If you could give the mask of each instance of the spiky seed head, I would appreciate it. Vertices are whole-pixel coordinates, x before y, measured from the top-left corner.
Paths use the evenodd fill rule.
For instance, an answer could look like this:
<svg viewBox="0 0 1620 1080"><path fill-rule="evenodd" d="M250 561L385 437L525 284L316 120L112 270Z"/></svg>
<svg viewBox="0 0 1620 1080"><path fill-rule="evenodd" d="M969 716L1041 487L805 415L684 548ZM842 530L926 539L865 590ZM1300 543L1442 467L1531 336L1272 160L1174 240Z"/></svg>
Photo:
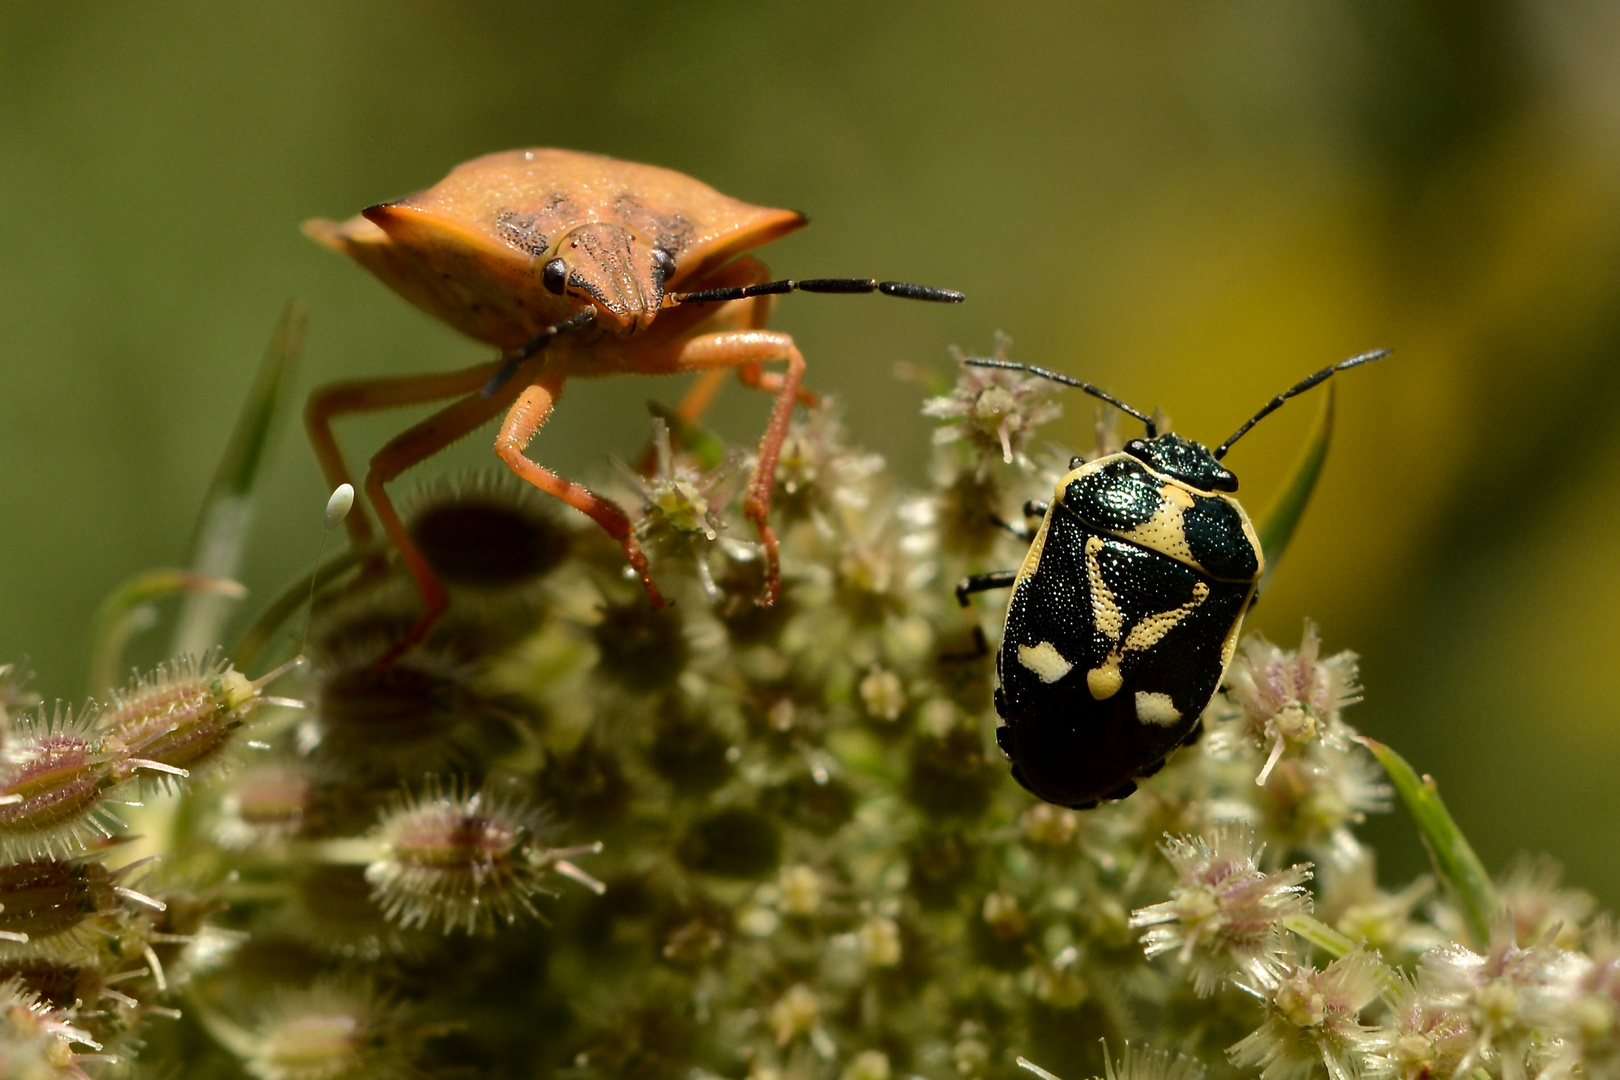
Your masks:
<svg viewBox="0 0 1620 1080"><path fill-rule="evenodd" d="M97 859L58 860L43 859L0 865L0 955L49 956L59 958L76 957L97 938L93 925L98 915L111 911L119 904L114 875Z"/></svg>
<svg viewBox="0 0 1620 1080"><path fill-rule="evenodd" d="M313 669L313 709L309 722L299 731L300 748L335 770L378 779L385 785L463 764L495 729L506 732L505 714L493 707L473 685L481 665L465 659L473 642L447 640L438 634L381 670L377 661L415 621L416 616L356 603L317 632Z"/></svg>
<svg viewBox="0 0 1620 1080"><path fill-rule="evenodd" d="M104 804L107 789L114 781L113 769L95 734L97 719L92 709L75 716L72 710L59 707L48 716L42 713L14 718L5 749L0 750L0 853L11 859L29 859L57 855L65 857L82 853L91 843L108 838L117 819Z"/></svg>
<svg viewBox="0 0 1620 1080"><path fill-rule="evenodd" d="M412 1065L420 1039L419 1029L413 1030L402 1011L375 993L369 983L321 980L306 989L284 993L260 1019L238 1049L247 1071L259 1080L400 1080L414 1075Z"/></svg>
<svg viewBox="0 0 1620 1080"><path fill-rule="evenodd" d="M307 768L302 762L274 761L251 767L232 779L230 791L221 799L221 820L215 831L216 839L226 847L241 848L283 840L297 834L304 822L313 798L314 787Z"/></svg>
<svg viewBox="0 0 1620 1080"><path fill-rule="evenodd" d="M409 498L403 512L407 531L439 576L450 586L492 592L520 587L549 573L569 555L574 537L556 509L556 502L504 469L497 472L485 470L425 485Z"/></svg>
<svg viewBox="0 0 1620 1080"><path fill-rule="evenodd" d="M558 853L544 844L545 819L520 800L433 782L419 795L402 795L384 814L373 835L385 853L367 868L366 877L386 917L405 928L441 923L444 931L473 934L514 923L522 916L539 917L532 897L548 890L544 885L547 873L556 867Z"/></svg>
<svg viewBox="0 0 1620 1080"><path fill-rule="evenodd" d="M180 777L219 762L237 730L253 718L260 701L257 687L216 653L195 660L185 655L134 678L125 689L113 692L111 705L101 713L102 748L111 756L114 777L121 782L139 774L144 780L164 787Z"/></svg>
<svg viewBox="0 0 1620 1080"><path fill-rule="evenodd" d="M27 988L18 976L0 983L0 1068L8 1080L90 1080L77 1063L81 1056L76 1046L99 1052L101 1046L75 1024L75 1010L53 1007Z"/></svg>

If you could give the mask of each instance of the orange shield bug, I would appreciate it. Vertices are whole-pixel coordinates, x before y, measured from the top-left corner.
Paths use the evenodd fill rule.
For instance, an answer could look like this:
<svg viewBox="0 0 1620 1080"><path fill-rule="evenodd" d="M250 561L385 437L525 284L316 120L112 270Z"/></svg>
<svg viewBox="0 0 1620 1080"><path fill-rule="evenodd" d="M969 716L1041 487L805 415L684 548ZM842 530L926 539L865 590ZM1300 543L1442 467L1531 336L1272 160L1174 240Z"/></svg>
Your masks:
<svg viewBox="0 0 1620 1080"><path fill-rule="evenodd" d="M330 486L353 482L330 425L340 415L458 399L387 443L371 460L363 491L425 600L427 613L389 658L419 642L448 603L443 586L409 536L386 490L387 482L504 411L495 452L517 475L589 516L618 541L654 605L663 604L626 513L619 506L543 468L524 453L570 376L701 373L679 410L688 421L701 413L727 369L736 368L741 382L776 396L744 500L744 514L755 524L765 556L764 605L774 602L779 589L778 544L767 520L776 462L794 405L816 399L802 384L804 359L789 335L763 329L773 295L788 292L873 292L928 301L961 302L961 293L932 287L864 279L771 280L766 266L745 253L808 223L798 212L748 205L672 170L564 150L534 149L491 154L460 165L433 188L371 209L344 223L313 219L303 229L321 244L350 256L411 302L464 333L500 349L501 358L456 372L346 381L317 389L305 409L308 433ZM353 542L371 540L371 524L363 512L346 519ZM781 361L786 370L766 373L764 364Z"/></svg>

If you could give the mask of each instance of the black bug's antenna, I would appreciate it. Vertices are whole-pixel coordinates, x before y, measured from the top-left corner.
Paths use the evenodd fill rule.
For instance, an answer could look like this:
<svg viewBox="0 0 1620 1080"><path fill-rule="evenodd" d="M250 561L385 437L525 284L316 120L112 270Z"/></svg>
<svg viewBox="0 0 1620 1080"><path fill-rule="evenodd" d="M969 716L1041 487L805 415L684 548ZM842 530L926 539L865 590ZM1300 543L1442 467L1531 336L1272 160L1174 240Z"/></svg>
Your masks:
<svg viewBox="0 0 1620 1080"><path fill-rule="evenodd" d="M886 295L909 299L947 303L962 303L966 297L961 293L950 289L892 281L878 281L874 279L829 278L796 280L790 279L745 286L719 288L687 293L671 293L667 301L672 304L725 302L767 295L775 295L798 291L813 293L836 293L843 294L879 292Z"/></svg>
<svg viewBox="0 0 1620 1080"><path fill-rule="evenodd" d="M1269 401L1216 449L1211 456L1220 461L1231 447L1261 420L1281 406L1287 400L1319 384L1338 372L1388 356L1392 350L1378 349L1357 355L1325 368L1309 376Z"/></svg>
<svg viewBox="0 0 1620 1080"><path fill-rule="evenodd" d="M1016 362L989 358L971 358L964 361L967 365L1021 371L1076 388L1113 406L1144 423L1147 436L1150 440L1157 435L1156 425L1153 418L1135 409L1095 386L1051 370Z"/></svg>
<svg viewBox="0 0 1620 1080"><path fill-rule="evenodd" d="M498 392L515 373L522 363L546 347L559 335L588 326L595 320L595 308L587 308L560 322L547 327L522 347L508 357L502 366L480 391L480 398L488 399Z"/></svg>

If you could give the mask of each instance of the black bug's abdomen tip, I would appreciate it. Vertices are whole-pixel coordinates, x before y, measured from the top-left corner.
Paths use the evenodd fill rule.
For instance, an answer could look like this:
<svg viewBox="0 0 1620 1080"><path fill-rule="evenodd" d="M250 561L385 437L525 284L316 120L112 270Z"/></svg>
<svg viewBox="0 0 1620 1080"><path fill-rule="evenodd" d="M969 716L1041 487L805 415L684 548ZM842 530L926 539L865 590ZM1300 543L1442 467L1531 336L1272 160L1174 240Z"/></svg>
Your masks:
<svg viewBox="0 0 1620 1080"><path fill-rule="evenodd" d="M1112 796L1138 775L1150 752L1144 744L1145 726L1137 719L1132 694L1120 693L1105 701L1093 703L1093 708L1081 710L1066 702L1067 708L1038 709L1007 728L1004 742L999 731L997 739L1017 764L1021 782L1036 796L1058 805L1078 808Z"/></svg>

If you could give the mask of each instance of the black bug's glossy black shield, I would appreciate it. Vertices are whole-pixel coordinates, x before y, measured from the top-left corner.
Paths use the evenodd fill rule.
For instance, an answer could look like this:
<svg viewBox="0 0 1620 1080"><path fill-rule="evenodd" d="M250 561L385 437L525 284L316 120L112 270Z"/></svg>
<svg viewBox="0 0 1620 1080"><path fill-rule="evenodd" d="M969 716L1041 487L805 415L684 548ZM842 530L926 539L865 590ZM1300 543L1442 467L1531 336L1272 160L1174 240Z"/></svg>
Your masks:
<svg viewBox="0 0 1620 1080"><path fill-rule="evenodd" d="M1019 781L1042 799L1077 808L1129 793L1131 779L1151 771L1189 735L1218 686L1224 668L1225 647L1252 592L1257 564L1244 581L1222 580L1168 556L1110 534L1082 520L1060 501L1049 510L1033 565L1027 564L1011 599L998 665L1001 687L996 706L1009 726L997 735ZM1120 513L1143 521L1118 522L1128 530L1142 525L1152 515L1122 490ZM1250 548L1239 527L1224 561L1231 565L1231 547Z"/></svg>

